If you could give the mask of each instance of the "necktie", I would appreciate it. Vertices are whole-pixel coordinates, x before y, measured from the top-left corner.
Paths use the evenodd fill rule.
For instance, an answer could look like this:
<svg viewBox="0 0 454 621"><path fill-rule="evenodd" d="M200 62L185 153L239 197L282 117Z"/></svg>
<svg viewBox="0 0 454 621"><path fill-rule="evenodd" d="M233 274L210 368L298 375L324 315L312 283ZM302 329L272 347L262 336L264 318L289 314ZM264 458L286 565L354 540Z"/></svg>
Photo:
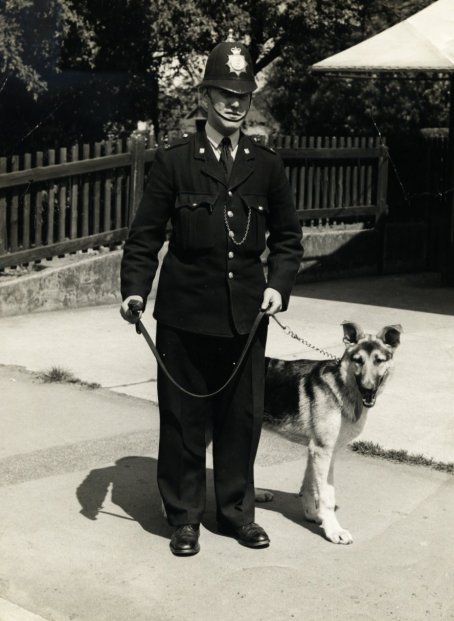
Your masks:
<svg viewBox="0 0 454 621"><path fill-rule="evenodd" d="M226 174L227 180L229 180L233 165L233 159L231 151L231 141L229 137L224 137L220 144L221 150L220 161Z"/></svg>

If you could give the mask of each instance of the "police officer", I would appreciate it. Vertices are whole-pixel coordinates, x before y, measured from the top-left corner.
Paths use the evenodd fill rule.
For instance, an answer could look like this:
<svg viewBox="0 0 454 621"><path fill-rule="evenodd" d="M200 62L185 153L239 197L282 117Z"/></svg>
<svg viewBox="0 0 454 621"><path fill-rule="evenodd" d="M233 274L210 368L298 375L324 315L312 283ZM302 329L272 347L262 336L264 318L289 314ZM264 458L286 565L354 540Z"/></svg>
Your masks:
<svg viewBox="0 0 454 621"><path fill-rule="evenodd" d="M211 393L221 386L234 370L260 307L270 315L286 309L302 255L301 230L282 162L275 152L251 140L239 130L250 107L252 92L257 88L248 49L231 38L215 47L209 55L201 87L208 111L205 129L157 151L149 179L126 242L121 266L122 316L132 323L135 319L128 307L132 299L145 304L158 266L158 253L164 242L169 218L172 226L168 249L162 266L154 310L157 322L156 345L174 379L193 393ZM261 323L245 359L233 382L219 396L204 400L188 396L174 387L159 368L158 373L158 392L160 415L160 436L158 466L158 484L170 524L174 527L169 547L176 556L193 555L199 551L199 527L205 507L205 432L208 419L213 426L213 464L218 530L231 535L247 547L260 548L270 545L268 535L254 520L254 486L253 467L260 434L263 412L265 362L264 358L268 317ZM260 259L267 244L269 249L267 280Z"/></svg>

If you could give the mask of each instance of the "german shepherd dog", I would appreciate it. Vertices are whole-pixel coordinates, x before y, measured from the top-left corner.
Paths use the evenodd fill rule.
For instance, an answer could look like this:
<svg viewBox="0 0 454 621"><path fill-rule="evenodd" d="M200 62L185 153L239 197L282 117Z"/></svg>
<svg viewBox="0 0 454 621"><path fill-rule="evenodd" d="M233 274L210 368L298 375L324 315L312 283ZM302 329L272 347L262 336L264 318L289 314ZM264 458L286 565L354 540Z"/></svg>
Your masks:
<svg viewBox="0 0 454 621"><path fill-rule="evenodd" d="M365 334L360 326L351 322L343 322L345 351L340 361L333 360L319 361L302 359L285 361L271 358L266 358L265 420L279 432L308 445L308 458L305 473L299 494L305 519L319 523L329 541L339 544L349 544L353 542L351 534L339 524L335 515L334 462L337 451L362 432L366 421L368 409L374 406L378 392L382 389L391 369L394 352L400 342L401 325L385 326L377 335ZM272 493L256 489L256 501L263 502L272 500Z"/></svg>

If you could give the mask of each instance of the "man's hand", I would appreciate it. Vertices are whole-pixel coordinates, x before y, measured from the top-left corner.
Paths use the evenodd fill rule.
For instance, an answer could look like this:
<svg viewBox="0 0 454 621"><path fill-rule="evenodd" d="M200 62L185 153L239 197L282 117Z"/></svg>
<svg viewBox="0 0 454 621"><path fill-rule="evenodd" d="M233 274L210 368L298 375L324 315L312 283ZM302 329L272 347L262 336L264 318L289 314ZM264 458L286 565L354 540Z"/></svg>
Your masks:
<svg viewBox="0 0 454 621"><path fill-rule="evenodd" d="M282 297L280 293L276 290L272 288L266 288L264 292L263 301L261 306L261 310L266 312L267 315L271 316L277 313L282 310Z"/></svg>
<svg viewBox="0 0 454 621"><path fill-rule="evenodd" d="M133 313L129 307L129 302L133 301L140 302L143 306L143 298L138 295L132 295L125 299L122 303L120 309L120 313L123 318L128 322L133 324L137 322L142 316L142 311L137 313Z"/></svg>

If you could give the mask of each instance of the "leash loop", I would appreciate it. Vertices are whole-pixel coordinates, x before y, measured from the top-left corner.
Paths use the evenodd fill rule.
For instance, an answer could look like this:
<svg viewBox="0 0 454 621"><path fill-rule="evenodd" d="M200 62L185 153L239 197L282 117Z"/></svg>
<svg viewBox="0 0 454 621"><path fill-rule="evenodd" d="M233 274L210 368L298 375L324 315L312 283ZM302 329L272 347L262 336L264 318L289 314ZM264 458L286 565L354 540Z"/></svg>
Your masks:
<svg viewBox="0 0 454 621"><path fill-rule="evenodd" d="M135 324L135 328L138 335L142 334L156 359L159 366L171 383L181 391L189 396L202 399L205 398L210 398L219 394L233 381L241 366L252 343L253 339L262 320L266 313L265 311L259 311L255 319L244 348L232 374L222 386L214 392L206 394L200 394L194 393L186 389L177 382L171 375L164 363L149 333L140 319ZM283 324L273 315L274 320L288 336L298 341L307 347L316 351L340 365L341 360L327 351L312 344L305 339L299 336L289 327ZM130 303L130 307L133 312L137 312L138 308L134 308L134 303Z"/></svg>
<svg viewBox="0 0 454 621"><path fill-rule="evenodd" d="M241 366L252 343L253 339L262 320L266 313L265 311L259 311L255 319L244 348L232 374L222 386L214 392L206 394L200 394L194 393L186 389L177 382L171 375L164 363L150 335L140 319L135 324L137 334L142 334L154 355L159 366L171 383L184 393L189 396L202 399L215 396L222 392L233 380L237 374Z"/></svg>
<svg viewBox="0 0 454 621"><path fill-rule="evenodd" d="M312 344L305 339L299 336L287 326L283 324L273 315L272 317L277 324L282 328L287 335L294 339L298 341L307 347L316 351L328 358L336 361L339 365L341 360L327 351Z"/></svg>

